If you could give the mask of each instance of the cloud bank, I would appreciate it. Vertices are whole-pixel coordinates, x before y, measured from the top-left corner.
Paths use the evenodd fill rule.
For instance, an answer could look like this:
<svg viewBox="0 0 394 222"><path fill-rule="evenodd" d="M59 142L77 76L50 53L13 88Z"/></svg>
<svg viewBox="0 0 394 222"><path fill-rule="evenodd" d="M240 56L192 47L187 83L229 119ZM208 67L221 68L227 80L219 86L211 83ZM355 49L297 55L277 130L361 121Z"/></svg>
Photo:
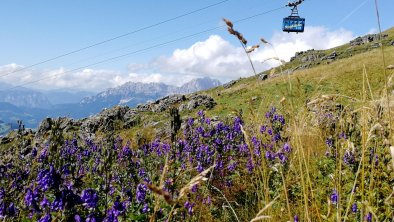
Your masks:
<svg viewBox="0 0 394 222"><path fill-rule="evenodd" d="M70 89L94 91L100 91L110 87L115 87L129 81L138 82L161 82L169 84L180 85L194 78L207 76L218 79L224 82L241 77L245 77L253 75L249 62L241 46L231 44L227 39L234 38L230 35L223 37L216 35L212 35L206 40L197 42L187 48L174 50L170 56L160 56L144 64L129 64L127 72L121 72L112 70L98 69L85 69L77 72L62 74L68 70L62 67L54 70L41 70L31 69L7 75L5 75L24 67L17 64L11 64L0 66L0 82L5 82L15 85L19 85L39 79L46 79L25 87L44 89ZM354 38L353 33L345 29L341 29L332 31L324 27L307 27L304 33L300 34L276 32L269 41L273 46L265 45L251 54L251 58L255 66L257 73L279 64L275 61L261 62L269 58L278 57L283 60L288 61L296 52L311 49L328 49L348 42Z"/></svg>

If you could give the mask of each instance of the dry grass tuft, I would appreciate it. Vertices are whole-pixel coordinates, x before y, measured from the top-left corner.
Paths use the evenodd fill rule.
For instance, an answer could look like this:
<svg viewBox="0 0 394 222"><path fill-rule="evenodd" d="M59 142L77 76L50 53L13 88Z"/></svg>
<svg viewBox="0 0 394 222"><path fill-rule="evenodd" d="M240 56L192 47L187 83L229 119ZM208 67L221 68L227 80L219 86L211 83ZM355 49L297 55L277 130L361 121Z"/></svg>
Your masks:
<svg viewBox="0 0 394 222"><path fill-rule="evenodd" d="M167 203L172 205L176 203L185 196L189 193L193 186L194 186L208 180L209 179L205 176L216 166L214 165L213 165L190 180L188 184L187 184L182 188L181 189L178 198L174 199L170 194L161 187L158 187L152 184L145 182L144 183L151 191L163 197Z"/></svg>
<svg viewBox="0 0 394 222"><path fill-rule="evenodd" d="M216 166L214 165L213 165L196 176L189 181L189 183L184 186L180 191L180 193L178 199L180 199L188 193L189 193L193 186L194 186L203 182L204 181L208 180L209 179L205 176Z"/></svg>
<svg viewBox="0 0 394 222"><path fill-rule="evenodd" d="M257 214L251 221L252 222L258 221L266 219L271 219L271 216L261 215L261 214L273 205L280 196L278 196L271 201L271 202L264 206L265 207L261 209Z"/></svg>

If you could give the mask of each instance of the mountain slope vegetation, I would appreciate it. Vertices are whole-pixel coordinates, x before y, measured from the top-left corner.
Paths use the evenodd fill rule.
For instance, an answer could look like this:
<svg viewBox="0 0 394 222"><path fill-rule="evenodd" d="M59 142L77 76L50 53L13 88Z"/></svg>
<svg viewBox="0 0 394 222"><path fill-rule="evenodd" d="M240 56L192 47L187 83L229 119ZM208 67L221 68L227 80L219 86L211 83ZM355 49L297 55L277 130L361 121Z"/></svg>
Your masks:
<svg viewBox="0 0 394 222"><path fill-rule="evenodd" d="M393 188L394 184L393 109L393 69L386 68L394 62L394 28L385 32L388 36L376 47L377 40L353 46L349 44L328 50L303 52L290 62L252 77L240 79L212 89L184 96L171 96L134 108L118 106L107 109L92 117L76 121L67 118L45 119L35 133L21 128L0 140L0 172L4 179L0 181L0 215L6 220L21 219L79 221L85 220L108 221L250 221L268 220L273 221L390 221L394 216Z"/></svg>

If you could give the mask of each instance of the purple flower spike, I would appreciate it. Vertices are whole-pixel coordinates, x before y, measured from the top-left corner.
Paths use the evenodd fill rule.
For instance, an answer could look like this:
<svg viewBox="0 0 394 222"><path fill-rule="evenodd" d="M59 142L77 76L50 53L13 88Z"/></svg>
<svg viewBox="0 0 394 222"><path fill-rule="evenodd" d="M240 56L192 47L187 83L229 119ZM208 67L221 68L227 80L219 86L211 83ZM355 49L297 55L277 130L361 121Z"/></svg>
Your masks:
<svg viewBox="0 0 394 222"><path fill-rule="evenodd" d="M286 153L290 153L291 152L291 148L289 144L287 143L285 143L283 147L283 149Z"/></svg>
<svg viewBox="0 0 394 222"><path fill-rule="evenodd" d="M82 218L78 215L75 215L74 218L75 222L82 222Z"/></svg>
<svg viewBox="0 0 394 222"><path fill-rule="evenodd" d="M332 194L330 195L330 199L333 204L337 204L338 200L338 194L336 190L334 189Z"/></svg>
<svg viewBox="0 0 394 222"><path fill-rule="evenodd" d="M184 205L185 208L187 209L190 216L193 214L193 208L195 204L196 203L191 203L188 201L186 201Z"/></svg>
<svg viewBox="0 0 394 222"><path fill-rule="evenodd" d="M268 126L264 125L262 127L261 125L260 132L261 134L262 132L262 134L266 132L267 127Z"/></svg>
<svg viewBox="0 0 394 222"><path fill-rule="evenodd" d="M148 189L146 185L144 184L138 184L137 188L136 195L137 202L141 203L144 202L146 195L147 189Z"/></svg>
<svg viewBox="0 0 394 222"><path fill-rule="evenodd" d="M149 206L146 202L141 210L141 212L145 214L149 212L150 210Z"/></svg>
<svg viewBox="0 0 394 222"><path fill-rule="evenodd" d="M351 209L353 213L357 213L358 210L357 203L355 203L352 205L352 209Z"/></svg>

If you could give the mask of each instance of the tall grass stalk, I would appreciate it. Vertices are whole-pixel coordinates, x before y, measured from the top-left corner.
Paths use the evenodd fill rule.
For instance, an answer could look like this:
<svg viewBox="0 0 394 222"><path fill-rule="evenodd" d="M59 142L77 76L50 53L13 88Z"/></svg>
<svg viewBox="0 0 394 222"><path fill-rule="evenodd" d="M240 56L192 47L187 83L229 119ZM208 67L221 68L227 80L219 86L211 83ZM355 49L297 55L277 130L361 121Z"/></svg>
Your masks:
<svg viewBox="0 0 394 222"><path fill-rule="evenodd" d="M365 158L367 135L366 136L367 127L366 108L365 110L364 104L366 104L366 93L365 80L365 76L363 73L362 92L363 99L362 110L362 149L361 154L362 152L361 161L361 166L362 164L361 173L361 200L362 204L361 213L361 218L364 218L364 215L366 215L366 212L364 204L365 202L365 167L366 161L365 163Z"/></svg>

